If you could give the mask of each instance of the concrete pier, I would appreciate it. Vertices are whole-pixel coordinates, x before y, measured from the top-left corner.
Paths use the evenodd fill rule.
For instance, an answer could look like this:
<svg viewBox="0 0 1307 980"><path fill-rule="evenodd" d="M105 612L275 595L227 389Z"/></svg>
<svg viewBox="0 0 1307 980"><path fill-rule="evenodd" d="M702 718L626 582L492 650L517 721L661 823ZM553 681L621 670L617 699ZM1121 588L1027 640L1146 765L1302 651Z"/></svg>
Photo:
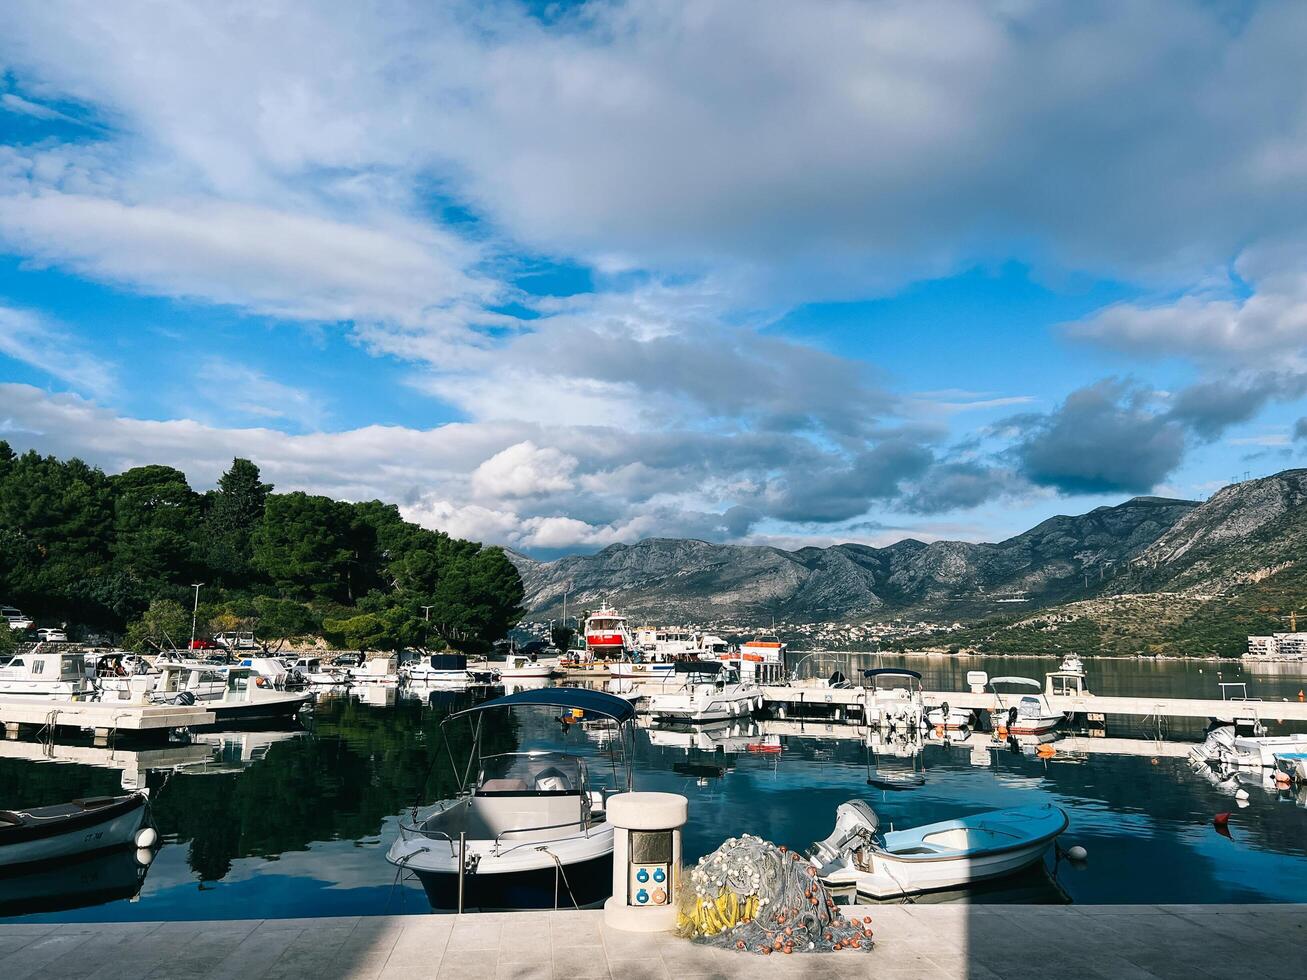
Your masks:
<svg viewBox="0 0 1307 980"><path fill-rule="evenodd" d="M879 980L1069 980L1073 978L1128 978L1132 980L1202 980L1234 977L1299 978L1302 974L1301 951L1307 935L1307 905L1064 906L895 905L859 910L872 916L877 943L873 950L769 957L701 947L665 934L631 934L607 929L600 911L183 922L36 924L0 925L0 977L10 980L74 977L96 980L131 978L330 980L337 978L540 978L565 980L670 978L863 977Z"/></svg>

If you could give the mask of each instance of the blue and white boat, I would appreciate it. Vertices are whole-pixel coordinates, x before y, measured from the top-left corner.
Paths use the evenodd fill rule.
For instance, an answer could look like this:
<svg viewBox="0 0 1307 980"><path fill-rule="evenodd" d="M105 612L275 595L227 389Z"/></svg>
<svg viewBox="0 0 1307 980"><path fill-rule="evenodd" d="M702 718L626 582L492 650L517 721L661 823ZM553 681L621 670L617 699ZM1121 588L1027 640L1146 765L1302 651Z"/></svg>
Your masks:
<svg viewBox="0 0 1307 980"><path fill-rule="evenodd" d="M853 800L838 806L835 829L829 837L813 845L808 855L823 882L834 889L855 888L857 893L877 900L958 887L1011 874L1038 862L1069 823L1066 813L1055 805L1043 804L983 812L958 819L881 834L876 812L863 800Z"/></svg>
<svg viewBox="0 0 1307 980"><path fill-rule="evenodd" d="M630 789L631 775L626 726L636 714L629 701L598 691L569 688L539 688L506 695L449 716L441 726L460 718L472 722L472 757L463 771L476 777L452 798L400 818L400 836L388 850L387 861L418 876L434 909L547 909L594 906L611 894L614 829L606 820L608 794ZM560 709L569 724L592 718L610 720L620 735L611 746L620 750L622 774L614 754L612 778L605 786L592 776L586 758L547 750L482 755L482 734L488 712L532 707Z"/></svg>

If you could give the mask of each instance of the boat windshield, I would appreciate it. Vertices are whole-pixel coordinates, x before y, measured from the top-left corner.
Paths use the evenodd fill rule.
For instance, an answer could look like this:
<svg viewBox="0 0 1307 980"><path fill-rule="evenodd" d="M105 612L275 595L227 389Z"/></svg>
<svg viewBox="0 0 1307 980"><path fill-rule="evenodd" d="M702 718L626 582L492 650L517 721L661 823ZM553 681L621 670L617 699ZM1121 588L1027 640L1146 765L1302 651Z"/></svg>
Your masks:
<svg viewBox="0 0 1307 980"><path fill-rule="evenodd" d="M578 794L584 789L586 774L584 763L580 758L562 753L537 751L539 752L509 753L483 757L476 790L478 796L494 795L549 794L553 795Z"/></svg>
<svg viewBox="0 0 1307 980"><path fill-rule="evenodd" d="M851 665L851 656L835 653L815 653L804 656L795 667L792 678L796 684L809 684L824 682L833 687L851 687L849 677L857 674Z"/></svg>

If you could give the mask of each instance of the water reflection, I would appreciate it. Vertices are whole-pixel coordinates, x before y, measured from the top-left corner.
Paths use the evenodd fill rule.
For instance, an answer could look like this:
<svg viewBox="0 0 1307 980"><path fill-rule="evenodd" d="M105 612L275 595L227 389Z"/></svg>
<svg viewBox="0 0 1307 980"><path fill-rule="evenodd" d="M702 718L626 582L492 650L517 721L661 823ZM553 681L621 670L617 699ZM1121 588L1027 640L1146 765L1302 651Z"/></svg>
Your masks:
<svg viewBox="0 0 1307 980"><path fill-rule="evenodd" d="M1050 867L1044 878L1012 879L969 894L970 901L1172 902L1294 901L1307 889L1307 813L1302 796L1236 778L1194 772L1184 756L1202 725L1130 729L1113 727L1106 737L1063 736L1043 755L1040 741L994 742L988 732L926 732L919 740L829 721L763 719L698 728L643 728L636 734L636 788L684 793L692 803L684 850L691 861L742 831L800 848L827 834L836 806L853 797L867 798L890 826L906 827L1001 807L1048 801L1067 809L1072 821L1064 843L1085 845L1091 858L1084 868ZM132 749L0 740L0 806L34 806L148 786L164 844L148 874L112 861L69 877L66 896L37 881L26 895L0 890L0 914L63 918L139 919L371 914L430 910L419 887L396 881L383 853L395 836L398 816L415 804L449 796L457 783L440 741L440 720L489 693L432 687L322 695L303 729L209 734L185 743ZM1216 665L1123 662L1089 663L1091 687L1101 693L1214 694L1218 678ZM553 747L605 759L610 746L604 730L584 724L564 727L544 718L514 722L490 734L506 747ZM960 689L967 668L1035 676L1057 664L1013 658L1004 662L914 659L931 689ZM1250 691L1269 700L1296 694L1301 677L1250 678ZM467 759L466 732L451 724L452 758ZM1213 815L1230 811L1231 840L1215 833ZM1219 678L1249 679L1236 667L1220 667Z"/></svg>

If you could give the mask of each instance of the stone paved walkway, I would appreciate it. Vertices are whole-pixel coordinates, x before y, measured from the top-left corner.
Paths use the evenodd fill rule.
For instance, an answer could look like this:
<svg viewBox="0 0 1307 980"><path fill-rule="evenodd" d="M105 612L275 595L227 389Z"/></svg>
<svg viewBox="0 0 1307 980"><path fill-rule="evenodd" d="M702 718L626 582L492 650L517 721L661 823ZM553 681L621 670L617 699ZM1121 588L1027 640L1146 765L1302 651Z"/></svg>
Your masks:
<svg viewBox="0 0 1307 980"><path fill-rule="evenodd" d="M0 925L0 979L44 978L174 978L178 980L488 977L639 980L653 978L843 976L877 978L1052 980L1081 977L1126 980L1268 977L1297 980L1306 974L1307 906L949 906L870 907L877 943L874 951L765 957L703 948L666 935L646 936L614 932L604 927L601 912L558 912L193 922Z"/></svg>

